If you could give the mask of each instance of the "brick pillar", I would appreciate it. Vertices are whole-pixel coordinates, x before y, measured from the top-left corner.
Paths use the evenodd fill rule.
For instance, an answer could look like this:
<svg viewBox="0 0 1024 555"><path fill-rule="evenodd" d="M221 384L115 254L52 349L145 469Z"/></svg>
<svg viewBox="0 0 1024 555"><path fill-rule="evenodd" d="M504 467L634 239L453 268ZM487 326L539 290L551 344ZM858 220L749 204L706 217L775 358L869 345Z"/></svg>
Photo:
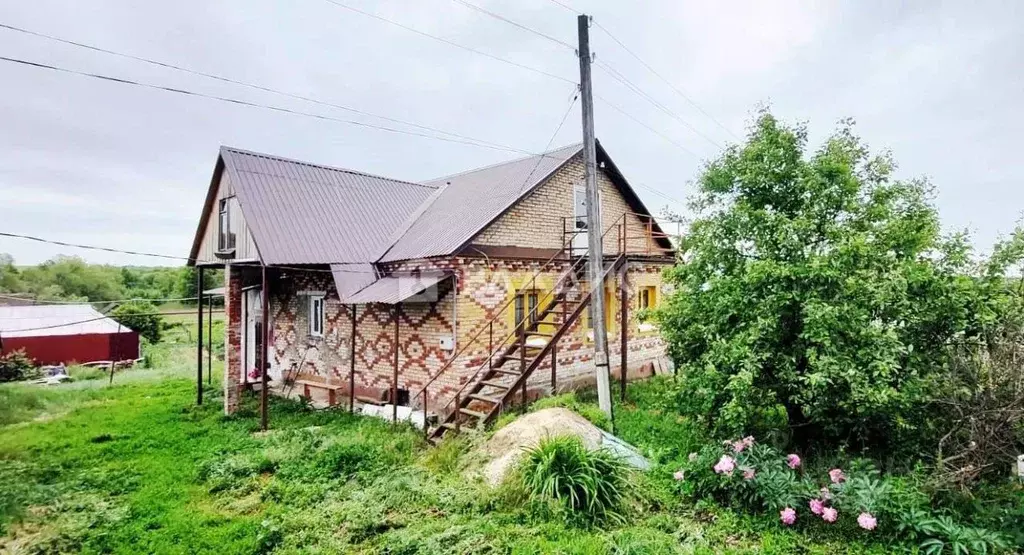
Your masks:
<svg viewBox="0 0 1024 555"><path fill-rule="evenodd" d="M241 268L235 268L228 264L224 269L225 281L225 293L224 298L226 319L225 336L224 395L224 413L229 415L237 411L242 368L241 336L242 316L242 289Z"/></svg>

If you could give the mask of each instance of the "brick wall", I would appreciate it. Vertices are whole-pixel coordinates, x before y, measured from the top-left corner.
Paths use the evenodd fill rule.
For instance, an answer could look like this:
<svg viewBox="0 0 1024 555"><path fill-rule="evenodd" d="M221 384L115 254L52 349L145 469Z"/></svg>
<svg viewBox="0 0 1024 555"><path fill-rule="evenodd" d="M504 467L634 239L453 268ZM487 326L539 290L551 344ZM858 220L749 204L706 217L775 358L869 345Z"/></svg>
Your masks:
<svg viewBox="0 0 1024 555"><path fill-rule="evenodd" d="M399 312L394 305L374 304L356 306L354 377L356 395L384 399L389 398L398 351L398 388L410 392L412 406L422 407L422 399L415 394L446 365L453 352L441 349L441 339L454 336L456 350L462 353L427 389L430 411L444 406L487 360L491 330L496 344L514 333L513 305L508 302L518 289L531 288L538 290L543 308L545 297L568 267L568 262L555 262L531 282L531 277L541 268L541 261L459 257L439 260L402 262L385 268L389 273L438 268L452 272L457 280L446 280L437 286L436 301L421 303L403 303ZM340 385L339 403L347 399L352 356L352 308L340 302L330 272L288 271L272 275L270 299L271 335L270 349L271 375L277 382L283 376ZM629 376L648 375L653 365L666 365L665 346L657 332L640 333L636 316L639 286L661 286L662 263L632 261L627 266ZM557 390L593 383L593 347L584 313L557 345ZM228 330L226 336L225 411L232 412L237 405L237 384L241 376L241 279L237 269L226 271ZM619 287L621 275L606 284L610 333L609 348L611 367L616 374L619 366ZM325 294L325 321L323 338L309 335L308 294ZM528 396L534 397L551 392L551 362L546 359L528 381ZM313 395L326 399L326 391L313 388ZM397 343L395 336L395 318L399 318Z"/></svg>
<svg viewBox="0 0 1024 555"><path fill-rule="evenodd" d="M233 414L238 408L239 385L242 373L241 348L242 303L242 282L241 269L236 266L227 265L224 272L225 282L224 310L227 319L225 331L224 402L224 414Z"/></svg>
<svg viewBox="0 0 1024 555"><path fill-rule="evenodd" d="M485 245L548 248L559 249L563 244L563 218L574 216L574 186L584 183L584 167L581 155L577 155L543 184L474 238L473 243ZM598 183L601 194L601 216L602 230L606 233L603 247L606 254L616 253L620 239L619 229L611 229L621 223L623 215L633 211L605 171L598 169ZM646 248L647 222L632 214L627 219L628 224L626 235L630 252L640 252Z"/></svg>

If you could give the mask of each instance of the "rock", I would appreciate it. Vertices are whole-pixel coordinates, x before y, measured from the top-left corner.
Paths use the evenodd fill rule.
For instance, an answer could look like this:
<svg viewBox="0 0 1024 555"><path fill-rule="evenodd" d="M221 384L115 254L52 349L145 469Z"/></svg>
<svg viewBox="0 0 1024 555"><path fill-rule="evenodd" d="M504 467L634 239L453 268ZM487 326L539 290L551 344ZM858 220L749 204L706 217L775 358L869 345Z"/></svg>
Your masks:
<svg viewBox="0 0 1024 555"><path fill-rule="evenodd" d="M581 416L565 408L549 408L521 416L495 433L482 447L482 455L489 460L483 468L484 477L491 486L498 485L526 451L536 447L543 438L570 435L579 437L587 448L593 450L604 448L608 449L622 457L631 466L644 470L650 467L649 462L634 448L620 439L600 429Z"/></svg>

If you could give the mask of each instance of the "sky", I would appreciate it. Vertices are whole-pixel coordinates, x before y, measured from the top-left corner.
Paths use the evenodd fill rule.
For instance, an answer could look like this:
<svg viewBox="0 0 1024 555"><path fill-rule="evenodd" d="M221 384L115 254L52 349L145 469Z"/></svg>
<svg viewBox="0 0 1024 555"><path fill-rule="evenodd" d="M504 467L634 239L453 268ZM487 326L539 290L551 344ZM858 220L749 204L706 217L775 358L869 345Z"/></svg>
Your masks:
<svg viewBox="0 0 1024 555"><path fill-rule="evenodd" d="M1024 210L1024 165L1020 161L1024 123L1024 3L1013 0L968 2L845 2L533 0L466 0L544 34L534 34L451 0L181 0L172 2L38 0L0 3L0 23L508 146L528 153L581 140L579 102L573 103L563 126L555 132L570 106L580 65L571 46L576 44L575 10L592 15L596 135L651 210L682 212L704 163L741 138L760 105L789 123L805 122L814 148L844 119L854 118L858 133L874 151L890 150L899 164L898 177L930 179L945 230L969 230L981 252L1012 229ZM514 153L100 80L0 61L0 232L187 257L220 144L409 180L420 181L521 156ZM423 133L421 129L126 59L0 28L0 56L214 95L339 119ZM176 264L165 259L81 250L0 237L0 249L21 264L36 264L58 254L77 254L90 262L141 265ZM342 4L549 75L505 63L344 8ZM616 74L637 86L648 99L625 87ZM651 74L619 41L661 76Z"/></svg>

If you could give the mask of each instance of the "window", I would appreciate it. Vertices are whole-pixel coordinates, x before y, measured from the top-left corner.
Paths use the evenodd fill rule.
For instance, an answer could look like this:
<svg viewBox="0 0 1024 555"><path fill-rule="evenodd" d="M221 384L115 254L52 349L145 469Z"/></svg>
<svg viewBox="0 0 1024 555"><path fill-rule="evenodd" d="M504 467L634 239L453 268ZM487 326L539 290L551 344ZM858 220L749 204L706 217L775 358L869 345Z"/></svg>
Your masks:
<svg viewBox="0 0 1024 555"><path fill-rule="evenodd" d="M638 305L640 309L654 308L656 305L656 290L654 286L644 286L639 289L638 296Z"/></svg>
<svg viewBox="0 0 1024 555"><path fill-rule="evenodd" d="M224 198L219 201L218 224L219 222L218 233L218 250L223 252L235 249L235 234L231 226L230 202L231 198Z"/></svg>
<svg viewBox="0 0 1024 555"><path fill-rule="evenodd" d="M527 316L527 309L529 316L531 322L535 320L537 316L538 300L538 292L534 291L521 291L516 293L514 309L514 322L517 327L521 325Z"/></svg>
<svg viewBox="0 0 1024 555"><path fill-rule="evenodd" d="M311 295L309 298L309 336L322 337L324 334L324 296L320 295Z"/></svg>

